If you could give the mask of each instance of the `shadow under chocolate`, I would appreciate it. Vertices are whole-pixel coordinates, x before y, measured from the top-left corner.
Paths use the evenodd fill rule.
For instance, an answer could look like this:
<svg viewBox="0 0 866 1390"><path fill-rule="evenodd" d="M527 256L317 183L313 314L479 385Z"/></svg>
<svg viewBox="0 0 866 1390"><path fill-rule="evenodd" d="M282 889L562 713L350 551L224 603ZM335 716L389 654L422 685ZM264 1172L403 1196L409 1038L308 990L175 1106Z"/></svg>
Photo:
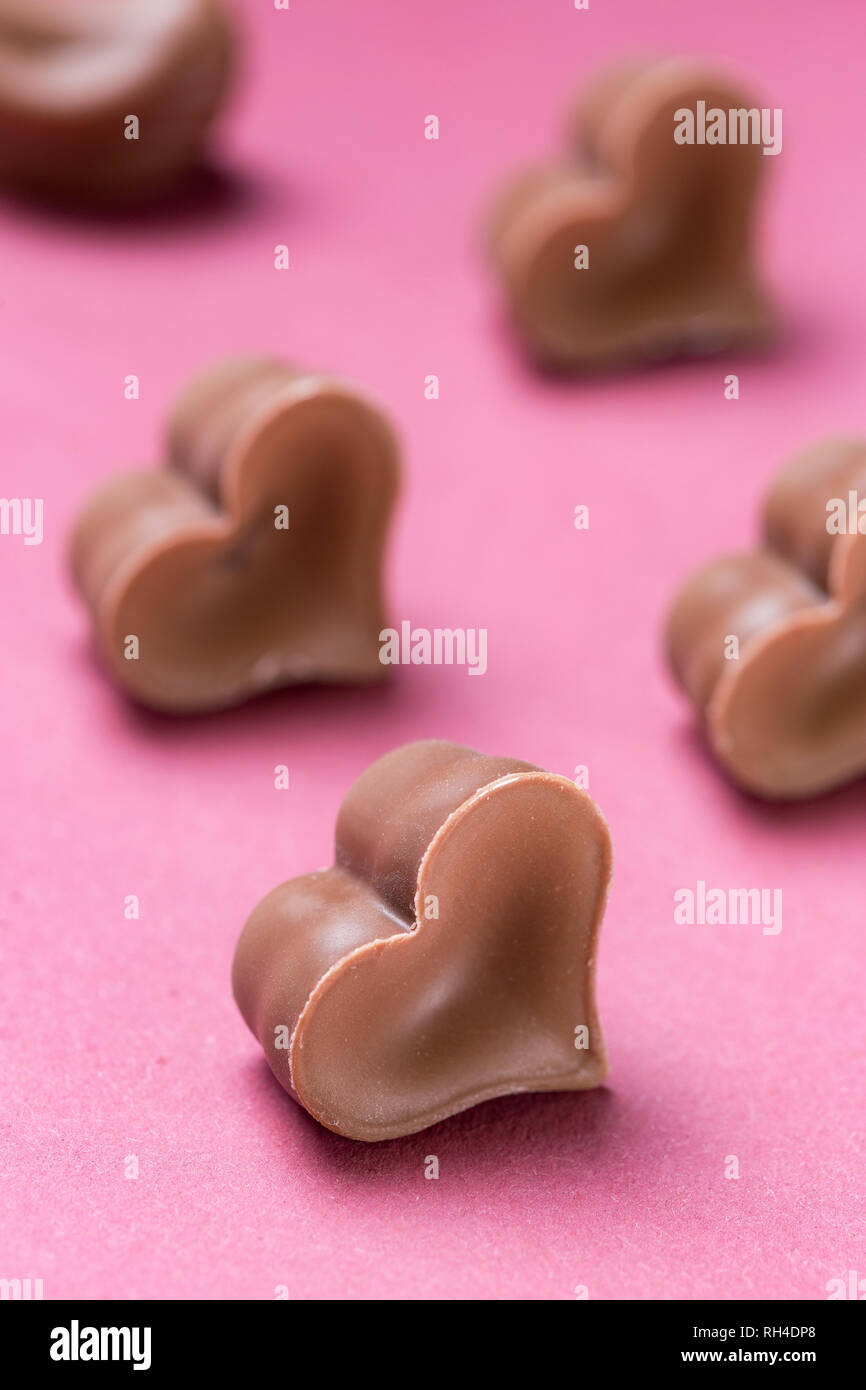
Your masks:
<svg viewBox="0 0 866 1390"><path fill-rule="evenodd" d="M801 800L789 801L768 801L734 784L719 768L700 728L689 723L676 729L672 737L675 746L671 757L705 764L706 775L716 779L737 811L753 823L785 829L811 827L822 830L847 827L855 816L866 819L866 777Z"/></svg>
<svg viewBox="0 0 866 1390"><path fill-rule="evenodd" d="M300 1145L305 1165L327 1170L335 1179L347 1178L365 1185L371 1179L401 1175L422 1180L425 1156L435 1154L454 1172L467 1173L494 1160L510 1166L544 1160L559 1161L572 1157L584 1173L592 1168L594 1154L600 1159L608 1148L611 1134L616 1131L618 1148L623 1142L624 1105L605 1085L591 1090L513 1094L485 1101L413 1134L372 1144L351 1139L323 1127L282 1089L263 1058L248 1063L252 1084L266 1098L273 1128L270 1138L276 1141L275 1163L290 1152L296 1164Z"/></svg>
<svg viewBox="0 0 866 1390"><path fill-rule="evenodd" d="M578 370L540 362L520 342L506 313L499 307L492 307L488 315L487 340L496 354L498 370L510 376L513 383L532 382L558 395L579 395L583 389L614 393L648 379L657 380L672 372L677 377L695 376L711 371L720 381L729 367L741 374L742 368L775 370L782 363L788 370L798 365L806 366L833 348L834 332L832 315L822 319L807 306L785 305L785 314L775 335L766 345L741 345L734 349L721 349L705 355L684 351L661 357L609 365L586 366Z"/></svg>
<svg viewBox="0 0 866 1390"><path fill-rule="evenodd" d="M225 165L203 163L192 168L168 191L142 202L77 202L41 194L35 190L4 189L3 199L20 213L38 221L64 225L77 230L139 236L143 233L197 232L205 228L210 231L246 221L275 210L278 205L282 214L290 213L301 201L297 193L267 182L263 177Z"/></svg>

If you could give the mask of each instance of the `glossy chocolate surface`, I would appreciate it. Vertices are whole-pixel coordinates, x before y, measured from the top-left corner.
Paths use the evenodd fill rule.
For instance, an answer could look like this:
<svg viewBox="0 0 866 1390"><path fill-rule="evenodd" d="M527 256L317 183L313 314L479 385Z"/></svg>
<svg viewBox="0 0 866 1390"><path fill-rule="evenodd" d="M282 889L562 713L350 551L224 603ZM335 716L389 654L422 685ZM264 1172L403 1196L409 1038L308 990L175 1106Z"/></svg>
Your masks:
<svg viewBox="0 0 866 1390"><path fill-rule="evenodd" d="M831 438L812 447L788 465L773 485L763 510L763 549L714 560L686 583L675 601L667 625L667 651L674 674L700 713L711 747L730 776L744 788L769 799L795 799L819 793L866 773L866 441ZM739 657L725 657L732 636L737 638ZM841 530L836 515L844 510Z"/></svg>
<svg viewBox="0 0 866 1390"><path fill-rule="evenodd" d="M379 663L379 633L385 623L382 589L383 549L398 482L398 455L393 433L379 410L347 384L268 360L232 359L202 372L179 398L168 423L167 464L162 470L122 474L107 482L86 505L71 539L72 575L92 613L99 652L112 677L135 699L156 709L189 713L232 705L268 689L305 681L360 682L381 680L388 670Z"/></svg>
<svg viewBox="0 0 866 1390"><path fill-rule="evenodd" d="M587 1089L603 1082L608 1066L595 1003L594 977L598 935L612 869L608 828L591 799L571 782L519 761L485 756L450 743L428 740L398 748L372 765L349 790L337 819L335 865L279 886L255 908L239 940L232 973L235 998L280 1084L322 1124L348 1137L372 1142L413 1133L486 1099L521 1091ZM580 1028L586 1028L586 1047L575 1046Z"/></svg>
<svg viewBox="0 0 866 1390"><path fill-rule="evenodd" d="M672 59L623 63L602 74L585 92L570 130L568 149L561 159L518 176L501 194L490 222L490 248L518 332L531 355L547 368L574 370L723 350L731 346L765 342L773 327L774 314L752 266L753 227L757 195L768 161L757 144L676 144L674 137L677 110L753 108L756 102L727 79L692 59ZM576 268L576 248L587 248L588 267Z"/></svg>

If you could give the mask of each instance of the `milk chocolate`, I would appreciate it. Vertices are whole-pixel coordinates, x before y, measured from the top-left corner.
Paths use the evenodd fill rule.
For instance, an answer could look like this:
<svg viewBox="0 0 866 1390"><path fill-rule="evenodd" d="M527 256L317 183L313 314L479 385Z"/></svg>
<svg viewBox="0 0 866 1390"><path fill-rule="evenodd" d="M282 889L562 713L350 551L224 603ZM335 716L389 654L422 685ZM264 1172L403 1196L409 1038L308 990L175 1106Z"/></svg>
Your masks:
<svg viewBox="0 0 866 1390"><path fill-rule="evenodd" d="M234 39L223 0L0 0L0 183L30 194L80 203L127 202L159 196L167 192L200 155L206 131L225 94L231 73Z"/></svg>
<svg viewBox="0 0 866 1390"><path fill-rule="evenodd" d="M715 560L691 578L679 593L667 622L667 650L674 674L700 713L710 746L725 770L738 785L767 799L799 799L828 790L866 773L866 441L841 437L817 443L792 462L777 478L763 508L763 548Z"/></svg>
<svg viewBox="0 0 866 1390"><path fill-rule="evenodd" d="M772 330L775 316L751 262L756 198L767 161L759 144L676 143L678 111L737 111L756 105L737 85L692 59L672 59L623 63L602 74L587 90L570 125L566 157L519 176L500 196L489 227L491 256L502 279L514 323L531 355L543 366L570 371L689 354L699 354L766 341Z"/></svg>
<svg viewBox="0 0 866 1390"><path fill-rule="evenodd" d="M606 823L590 798L570 781L514 759L493 758L447 742L423 741L396 749L369 767L349 790L338 815L334 866L281 884L258 905L244 927L233 963L235 1000L281 1085L325 1127L351 1138L373 1142L410 1134L487 1099L518 1092L587 1089L604 1081L608 1063L596 1009L594 981L597 940L611 873L611 843Z"/></svg>
<svg viewBox="0 0 866 1390"><path fill-rule="evenodd" d="M270 688L306 681L355 682L382 680L378 635L385 623L381 575L384 543L398 480L397 445L388 423L374 405L342 381L288 367L280 361L238 358L222 362L191 381L170 416L164 469L118 475L97 491L80 516L70 544L73 579L91 609L99 652L110 675L136 700L155 709L184 713L227 707Z"/></svg>

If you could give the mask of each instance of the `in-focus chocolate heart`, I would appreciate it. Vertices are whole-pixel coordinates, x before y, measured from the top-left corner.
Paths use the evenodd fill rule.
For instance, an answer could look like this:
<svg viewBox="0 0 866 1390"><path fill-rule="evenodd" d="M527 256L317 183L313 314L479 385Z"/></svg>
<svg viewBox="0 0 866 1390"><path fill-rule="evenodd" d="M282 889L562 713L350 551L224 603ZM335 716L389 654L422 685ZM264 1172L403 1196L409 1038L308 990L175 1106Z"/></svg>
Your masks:
<svg viewBox="0 0 866 1390"><path fill-rule="evenodd" d="M701 354L766 340L775 317L752 266L752 244L756 198L766 162L760 143L729 143L697 142L705 132L699 122L693 143L677 143L678 112L755 112L760 123L761 113L736 85L692 59L675 58L622 64L603 74L589 89L577 110L566 160L527 172L507 188L497 203L490 226L491 254L501 275L516 326L531 354L543 365L559 369L593 368L687 354ZM761 131L750 120L743 124L744 135Z"/></svg>
<svg viewBox="0 0 866 1390"><path fill-rule="evenodd" d="M763 549L717 559L692 577L677 596L667 623L667 649L673 672L700 712L712 749L735 783L767 799L797 799L823 792L866 773L866 440L832 439L817 444L795 459L777 478L763 509Z"/></svg>
<svg viewBox="0 0 866 1390"><path fill-rule="evenodd" d="M585 1089L600 1085L608 1069L593 990L597 941L611 874L611 843L606 824L590 797L568 780L514 759L492 758L447 742L425 741L398 748L369 767L346 795L337 821L335 866L285 883L262 901L249 918L236 949L232 981L236 1000L280 1084L323 1125L350 1138L373 1141L411 1134L484 1100L517 1092Z"/></svg>
<svg viewBox="0 0 866 1390"><path fill-rule="evenodd" d="M0 183L28 193L82 203L127 202L165 193L199 156L207 129L228 88L235 38L222 0L0 0Z"/></svg>
<svg viewBox="0 0 866 1390"><path fill-rule="evenodd" d="M398 482L398 446L379 409L341 381L292 369L277 360L231 359L203 372L180 397L169 422L166 468L117 476L96 492L79 519L70 544L74 579L91 609L101 658L118 683L140 703L169 712L193 712L229 706L268 689L303 681L361 682L381 680L387 672L379 660L379 633L385 624L382 591L383 549Z"/></svg>

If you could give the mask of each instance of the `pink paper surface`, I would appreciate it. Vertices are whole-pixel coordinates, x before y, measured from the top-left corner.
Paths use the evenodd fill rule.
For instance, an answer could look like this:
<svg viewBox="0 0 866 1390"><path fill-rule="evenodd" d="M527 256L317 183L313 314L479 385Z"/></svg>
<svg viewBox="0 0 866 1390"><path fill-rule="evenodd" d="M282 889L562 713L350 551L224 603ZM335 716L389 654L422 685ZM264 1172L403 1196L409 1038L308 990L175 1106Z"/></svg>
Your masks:
<svg viewBox="0 0 866 1390"><path fill-rule="evenodd" d="M770 810L733 792L707 758L660 660L660 622L676 585L701 560L752 541L760 493L781 461L824 432L866 431L863 122L864 6L857 0L823 4L617 0L577 12L569 0L293 2L286 13L252 0L240 7L247 39L244 77L219 139L226 180L170 212L106 223L2 206L3 495L45 498L45 543L0 536L4 654L0 1065L3 1095L0 1276L43 1278L46 1297L271 1298L282 1284L291 1297L572 1299L581 1285L591 1298L825 1298L827 1281L866 1268L862 1219L866 784L802 806ZM614 835L615 881L602 935L598 998L613 1069L600 1092L501 1099L403 1141L365 1147L321 1129L277 1087L230 997L231 952L248 911L278 882L328 862L340 798L369 761L405 740L442 736L569 774L582 763ZM406 667L384 692L285 692L220 717L178 721L137 711L112 689L92 659L87 618L66 580L64 546L71 519L91 486L126 465L158 462L163 410L189 373L223 352L269 352L357 379L388 405L404 440L406 482L388 562L393 620L489 629L489 672ZM784 109L784 154L769 164L761 258L786 314L778 350L559 385L533 376L514 349L480 246L485 201L507 173L556 149L564 111L583 77L609 57L636 50L706 54L751 80L763 104ZM702 879L714 886L782 888L784 928L676 926L672 895ZM291 270L273 269L275 244L290 246ZM574 506L590 506L590 531L573 529ZM124 400L126 374L140 375L141 400ZM740 400L724 399L724 376L740 374ZM423 139L425 115L440 117L439 142ZM277 763L290 767L290 790L273 789ZM141 920L124 920L126 895L140 897ZM424 399L427 374L440 376L440 400ZM425 1181L424 1158L436 1154L441 1177Z"/></svg>

